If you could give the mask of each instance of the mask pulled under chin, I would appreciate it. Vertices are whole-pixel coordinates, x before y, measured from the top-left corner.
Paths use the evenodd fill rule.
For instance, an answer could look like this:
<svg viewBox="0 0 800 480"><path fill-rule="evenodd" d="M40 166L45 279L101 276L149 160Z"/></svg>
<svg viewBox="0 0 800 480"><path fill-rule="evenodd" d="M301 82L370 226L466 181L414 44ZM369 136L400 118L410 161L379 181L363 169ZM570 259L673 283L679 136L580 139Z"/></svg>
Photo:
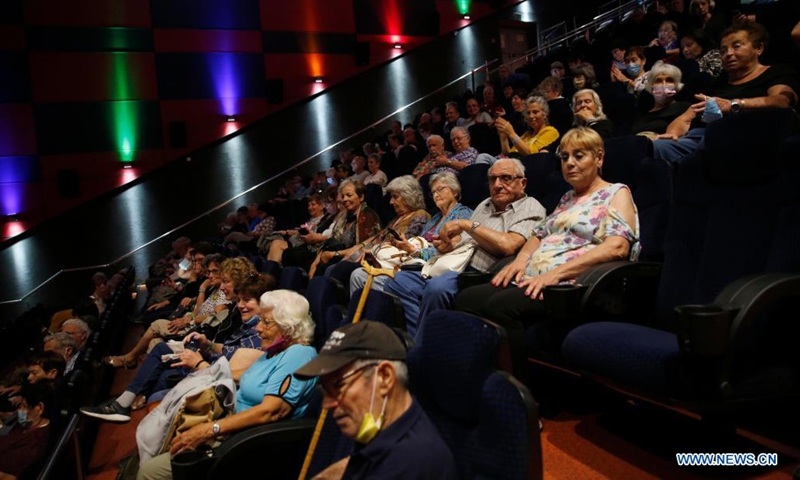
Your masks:
<svg viewBox="0 0 800 480"><path fill-rule="evenodd" d="M267 354L268 358L283 351L287 346L287 340L281 335L273 341L273 343L263 349Z"/></svg>
<svg viewBox="0 0 800 480"><path fill-rule="evenodd" d="M355 439L358 443L367 444L371 442L380 431L383 425L388 396L384 397L381 412L377 419L377 421L372 413L373 408L377 382L377 373L375 373L369 411L365 415Z"/></svg>

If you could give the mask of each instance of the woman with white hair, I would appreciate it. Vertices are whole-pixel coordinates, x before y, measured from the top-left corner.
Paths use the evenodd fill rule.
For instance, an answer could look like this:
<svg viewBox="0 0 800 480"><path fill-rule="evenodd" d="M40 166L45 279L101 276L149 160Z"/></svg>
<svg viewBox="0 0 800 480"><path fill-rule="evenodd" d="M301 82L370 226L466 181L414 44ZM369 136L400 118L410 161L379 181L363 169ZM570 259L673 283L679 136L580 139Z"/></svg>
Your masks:
<svg viewBox="0 0 800 480"><path fill-rule="evenodd" d="M316 357L316 350L309 345L314 331L314 323L310 317L308 301L298 293L287 290L277 290L262 294L260 301L261 316L256 329L261 340L261 354L244 372L239 379L239 387L236 393L236 412L218 420L201 423L178 435L172 440L169 452L152 458L141 466L138 478L154 479L171 478L171 456L183 451L192 450L212 442L220 436L226 436L238 431L287 418L298 418L303 416L312 397L317 382L315 378L303 379L293 376L295 371Z"/></svg>
<svg viewBox="0 0 800 480"><path fill-rule="evenodd" d="M395 238L393 232L398 235L413 236L420 235L430 216L425 209L425 203L423 193L419 182L410 174L393 179L386 187L387 194L390 195L390 202L397 216L388 223L387 227L380 231L375 235L350 248L345 249L340 252L344 260L326 270L325 275L345 282L349 279L352 271L358 268L365 252L370 251L373 246L381 244Z"/></svg>
<svg viewBox="0 0 800 480"><path fill-rule="evenodd" d="M527 106L525 117L529 129L521 136L517 135L511 123L499 117L496 121L497 129L500 139L502 154L520 156L539 153L558 140L560 133L553 127L548 125L549 103L541 96L528 97L526 102Z"/></svg>
<svg viewBox="0 0 800 480"><path fill-rule="evenodd" d="M475 148L471 146L471 136L467 128L456 126L451 129L450 136L455 153L451 157L439 156L436 160L438 167L435 171L438 172L448 171L456 174L465 168L475 163L479 153Z"/></svg>
<svg viewBox="0 0 800 480"><path fill-rule="evenodd" d="M584 89L578 91L574 94L572 99L574 118L574 125L578 127L584 126L589 127L597 132L604 139L610 138L614 132L614 125L606 116L603 112L603 108L602 103L597 93L591 89Z"/></svg>
<svg viewBox="0 0 800 480"><path fill-rule="evenodd" d="M656 135L665 133L670 123L687 110L691 106L689 102L676 101L675 96L684 87L681 82L682 74L679 68L658 60L649 73L645 85L645 90L651 94L654 100L654 106L649 111L638 114L633 122L631 133L644 135L655 140Z"/></svg>

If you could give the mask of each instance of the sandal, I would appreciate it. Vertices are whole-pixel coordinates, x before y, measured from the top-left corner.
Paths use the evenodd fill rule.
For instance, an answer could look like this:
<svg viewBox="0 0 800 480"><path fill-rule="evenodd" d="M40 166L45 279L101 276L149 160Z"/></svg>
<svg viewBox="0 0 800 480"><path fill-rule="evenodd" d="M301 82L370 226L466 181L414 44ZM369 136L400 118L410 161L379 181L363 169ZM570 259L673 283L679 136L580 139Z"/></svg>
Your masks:
<svg viewBox="0 0 800 480"><path fill-rule="evenodd" d="M129 363L125 362L125 355L119 355L117 356L108 356L103 358L103 364L108 365L115 368L125 367L127 369L135 369L138 365L138 361L135 360Z"/></svg>
<svg viewBox="0 0 800 480"><path fill-rule="evenodd" d="M140 410L146 406L146 397L142 395L138 395L135 399L131 405L131 410L134 411Z"/></svg>

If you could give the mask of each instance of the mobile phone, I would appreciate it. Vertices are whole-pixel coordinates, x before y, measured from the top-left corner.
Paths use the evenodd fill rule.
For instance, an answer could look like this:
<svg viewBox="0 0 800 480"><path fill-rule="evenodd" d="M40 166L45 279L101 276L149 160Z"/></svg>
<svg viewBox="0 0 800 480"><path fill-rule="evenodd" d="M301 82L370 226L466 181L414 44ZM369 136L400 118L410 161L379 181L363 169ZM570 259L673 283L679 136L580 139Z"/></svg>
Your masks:
<svg viewBox="0 0 800 480"><path fill-rule="evenodd" d="M305 236L303 235L308 235L310 232L307 228L303 227L301 227L298 231L299 234Z"/></svg>
<svg viewBox="0 0 800 480"><path fill-rule="evenodd" d="M185 271L188 270L191 265L191 261L187 259L183 259L179 264L178 267Z"/></svg>
<svg viewBox="0 0 800 480"><path fill-rule="evenodd" d="M199 341L195 338L191 338L193 339L186 343L185 348L193 351L197 351L199 348Z"/></svg>
<svg viewBox="0 0 800 480"><path fill-rule="evenodd" d="M370 266L377 268L382 268L381 264L380 263L371 252L366 252L363 258Z"/></svg>
<svg viewBox="0 0 800 480"><path fill-rule="evenodd" d="M391 228L387 228L388 232L397 240L401 240L401 238L398 232Z"/></svg>

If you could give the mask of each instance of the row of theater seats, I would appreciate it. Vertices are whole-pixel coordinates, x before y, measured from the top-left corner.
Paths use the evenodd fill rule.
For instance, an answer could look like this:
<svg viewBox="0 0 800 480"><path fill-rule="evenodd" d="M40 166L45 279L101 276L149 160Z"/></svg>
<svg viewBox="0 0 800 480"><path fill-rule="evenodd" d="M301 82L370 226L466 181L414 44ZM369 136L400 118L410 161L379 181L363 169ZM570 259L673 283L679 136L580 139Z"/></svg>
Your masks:
<svg viewBox="0 0 800 480"><path fill-rule="evenodd" d="M103 399L110 389L112 378L108 371L98 367L101 354L117 347L121 340L132 305L131 288L135 280L135 269L131 266L119 272L125 276L118 286L111 294L106 309L98 320L97 327L88 340L86 346L75 367L66 380L65 391L59 391L57 402L59 407L58 417L51 423L58 428L52 443L53 447L38 477L41 480L64 478L67 472L73 471L81 451L90 451L94 441L96 424L90 422L84 424L78 410L81 406L94 403ZM78 462L84 461L79 457Z"/></svg>

